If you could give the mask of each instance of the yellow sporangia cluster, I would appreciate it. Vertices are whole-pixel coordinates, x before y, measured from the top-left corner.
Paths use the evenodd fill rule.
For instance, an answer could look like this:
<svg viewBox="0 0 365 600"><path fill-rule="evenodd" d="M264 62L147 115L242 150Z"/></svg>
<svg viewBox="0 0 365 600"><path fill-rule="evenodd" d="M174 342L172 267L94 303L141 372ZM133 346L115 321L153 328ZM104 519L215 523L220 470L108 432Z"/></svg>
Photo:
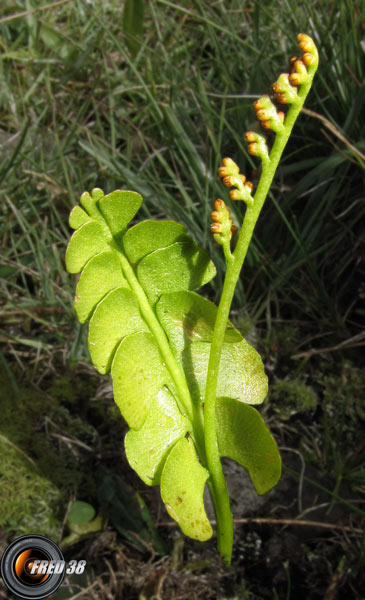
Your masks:
<svg viewBox="0 0 365 600"><path fill-rule="evenodd" d="M248 205L253 203L253 198L251 194L253 187L253 183L246 181L246 177L240 173L238 165L229 157L223 159L222 165L218 170L219 175L223 180L225 186L233 188L230 192L230 196L232 200L244 200ZM233 225L229 210L222 199L217 199L214 205L215 210L211 214L212 221L211 228L215 241L221 245L228 245L233 233L237 232L237 227Z"/></svg>
<svg viewBox="0 0 365 600"><path fill-rule="evenodd" d="M226 205L222 199L217 199L214 204L214 208L215 210L211 212L211 218L213 222L211 225L211 231L214 235L215 241L221 245L227 242L231 239L233 233L237 232L237 227L233 223L230 214L229 210Z"/></svg>
<svg viewBox="0 0 365 600"><path fill-rule="evenodd" d="M318 53L315 45L313 41L308 35L302 33L297 36L299 46L303 52L302 57L293 56L290 60L290 73L282 73L277 80L271 86L274 102L285 105L294 104L298 101L298 86L309 82L311 75L311 71L318 65ZM283 132L285 128L285 113L278 110L268 95L263 95L254 104L257 117L264 129L270 129L277 133ZM256 152L256 147L251 146L250 153L260 156L260 152ZM246 136L256 135L250 131Z"/></svg>
<svg viewBox="0 0 365 600"><path fill-rule="evenodd" d="M303 53L301 57L291 57L289 73L282 73L272 85L273 100L266 94L261 96L254 104L257 117L264 129L269 129L279 135L285 131L285 113L277 108L275 103L286 105L299 103L298 86L309 83L318 65L318 54L317 49L313 41L308 35L302 33L297 36L299 46ZM223 159L222 165L218 170L219 175L223 180L224 185L231 188L230 197L233 201L242 200L251 207L255 200L252 195L253 184L247 180L245 176L241 174L238 165L229 157ZM229 211L222 199L218 199L215 204L215 209L211 214L213 222L211 226L211 230L217 242L224 245L230 239L235 228L232 224ZM249 154L260 157L264 165L270 162L269 151L265 137L253 131L245 133L245 138L248 143Z"/></svg>
<svg viewBox="0 0 365 600"><path fill-rule="evenodd" d="M230 158L223 158L222 165L218 170L219 177L222 177L224 185L227 187L231 187L236 188L230 191L230 196L233 201L242 200L249 204L253 203L253 199L251 193L254 185L251 182L247 181L245 176L241 174L238 165Z"/></svg>

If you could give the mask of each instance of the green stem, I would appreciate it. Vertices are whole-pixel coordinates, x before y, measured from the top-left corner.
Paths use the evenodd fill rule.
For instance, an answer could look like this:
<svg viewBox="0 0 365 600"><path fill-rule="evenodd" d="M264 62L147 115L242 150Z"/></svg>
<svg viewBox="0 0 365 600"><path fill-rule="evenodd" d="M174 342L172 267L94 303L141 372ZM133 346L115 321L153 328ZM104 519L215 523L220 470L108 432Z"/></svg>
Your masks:
<svg viewBox="0 0 365 600"><path fill-rule="evenodd" d="M224 337L234 292L253 233L258 218L266 198L283 151L291 133L293 126L311 86L312 77L309 83L302 85L299 91L297 101L291 106L286 115L284 131L277 134L268 160L263 162L263 169L259 184L256 191L253 205L247 207L239 238L233 254L227 261L227 269L221 298L215 324L208 368L206 391L204 407L205 447L208 468L210 472L210 487L216 512L218 547L220 553L226 564L230 564L232 552L233 538L233 520L227 487L221 463L216 432L216 394L220 361Z"/></svg>

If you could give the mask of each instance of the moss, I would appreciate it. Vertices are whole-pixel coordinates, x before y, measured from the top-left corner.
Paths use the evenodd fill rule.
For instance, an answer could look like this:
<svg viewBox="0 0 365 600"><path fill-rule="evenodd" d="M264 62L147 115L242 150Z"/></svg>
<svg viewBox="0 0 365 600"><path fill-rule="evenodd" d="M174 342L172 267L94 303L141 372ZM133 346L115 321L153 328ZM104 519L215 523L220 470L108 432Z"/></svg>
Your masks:
<svg viewBox="0 0 365 600"><path fill-rule="evenodd" d="M0 439L0 474L2 490L2 501L0 505L0 521L5 530L14 532L18 535L34 533L46 535L54 539L58 539L61 529L60 508L65 502L65 493L56 487L51 481L40 474L39 470L28 461L21 453L19 449Z"/></svg>
<svg viewBox="0 0 365 600"><path fill-rule="evenodd" d="M323 395L323 425L325 433L327 452L329 447L335 445L336 452L342 452L344 457L359 444L363 441L363 424L365 420L365 413L363 401L363 397L365 385L365 374L361 369L357 368L349 361L344 360L337 365L338 374L325 376L322 383L324 388Z"/></svg>
<svg viewBox="0 0 365 600"><path fill-rule="evenodd" d="M77 399L75 384L71 379L69 375L65 375L63 376L59 376L51 380L49 385L47 389L48 394L53 398L60 401L65 401L70 404L74 404Z"/></svg>
<svg viewBox="0 0 365 600"><path fill-rule="evenodd" d="M68 443L74 437L86 443L94 440L96 433L92 426L84 423L79 417L72 416L67 408L59 403L62 397L61 390L65 384L70 392L70 387L65 379L55 388L60 390L60 395L54 397L47 393L31 389L28 385L23 388L18 381L19 390L17 394L6 373L0 369L0 384L2 391L0 437L0 477L2 489L2 501L0 505L0 521L4 529L18 535L26 533L43 533L57 539L70 493L82 488L82 494L93 494L95 485L92 476L82 463L85 459L85 455L76 444Z"/></svg>
<svg viewBox="0 0 365 600"><path fill-rule="evenodd" d="M270 400L274 407L275 412L277 412L283 420L287 420L294 415L309 411L314 411L317 406L317 395L311 386L307 385L297 378L292 380L286 379L279 380L272 384L270 388Z"/></svg>

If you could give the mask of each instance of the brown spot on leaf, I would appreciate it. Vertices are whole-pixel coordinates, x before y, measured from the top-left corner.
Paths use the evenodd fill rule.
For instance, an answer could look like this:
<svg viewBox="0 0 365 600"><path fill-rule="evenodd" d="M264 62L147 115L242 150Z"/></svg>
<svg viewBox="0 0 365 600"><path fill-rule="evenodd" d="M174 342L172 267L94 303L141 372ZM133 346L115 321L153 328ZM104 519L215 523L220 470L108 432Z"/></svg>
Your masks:
<svg viewBox="0 0 365 600"><path fill-rule="evenodd" d="M179 495L177 498L177 502L181 504L183 500L182 499Z"/></svg>

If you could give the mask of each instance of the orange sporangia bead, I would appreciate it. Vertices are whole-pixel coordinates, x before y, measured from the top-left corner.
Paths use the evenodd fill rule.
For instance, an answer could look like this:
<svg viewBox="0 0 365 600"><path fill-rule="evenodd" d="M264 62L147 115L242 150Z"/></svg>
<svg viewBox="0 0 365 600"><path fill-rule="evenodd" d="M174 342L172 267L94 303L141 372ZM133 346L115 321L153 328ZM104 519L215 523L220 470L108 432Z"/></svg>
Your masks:
<svg viewBox="0 0 365 600"><path fill-rule="evenodd" d="M308 66L312 64L315 60L315 58L313 55L313 54L308 53L304 53L302 59L303 63Z"/></svg>
<svg viewBox="0 0 365 600"><path fill-rule="evenodd" d="M271 88L274 93L279 93L287 91L288 86L290 85L289 74L285 73L281 74L278 80L271 85Z"/></svg>
<svg viewBox="0 0 365 600"><path fill-rule="evenodd" d="M223 179L223 181L224 185L228 187L232 187L234 184L234 176L228 176Z"/></svg>
<svg viewBox="0 0 365 600"><path fill-rule="evenodd" d="M214 204L214 207L216 210L217 211L220 209L224 208L225 204L223 200L221 199L217 199Z"/></svg>
<svg viewBox="0 0 365 600"><path fill-rule="evenodd" d="M261 121L261 124L263 128L267 129L271 129L271 124L269 120L265 120L267 121Z"/></svg>
<svg viewBox="0 0 365 600"><path fill-rule="evenodd" d="M222 225L219 223L212 223L210 226L211 232L215 234L223 232L222 231Z"/></svg>
<svg viewBox="0 0 365 600"><path fill-rule="evenodd" d="M313 52L314 49L315 51L315 46L313 41L311 37L306 34L300 33L297 37L298 42L300 47L303 52Z"/></svg>
<svg viewBox="0 0 365 600"><path fill-rule="evenodd" d="M265 94L264 95L259 98L259 99L255 101L253 105L255 110L257 111L259 110L267 107L267 105L271 103L269 95Z"/></svg>
<svg viewBox="0 0 365 600"><path fill-rule="evenodd" d="M243 174L239 174L235 176L234 175L228 176L223 179L223 182L225 186L230 187L240 185L241 182L245 184L246 178Z"/></svg>
<svg viewBox="0 0 365 600"><path fill-rule="evenodd" d="M262 105L259 98L257 101L255 101L253 105L255 110L257 111L261 109L262 107Z"/></svg>
<svg viewBox="0 0 365 600"><path fill-rule="evenodd" d="M307 74L307 71L305 65L301 59L297 59L299 60L296 60L293 66L294 72L305 75ZM312 56L311 54L310 56Z"/></svg>
<svg viewBox="0 0 365 600"><path fill-rule="evenodd" d="M259 146L257 143L253 142L248 145L248 152L252 155L253 155L257 156L259 151Z"/></svg>
<svg viewBox="0 0 365 600"><path fill-rule="evenodd" d="M229 157L224 157L222 161L223 166L228 167L236 167L238 168L235 162Z"/></svg>
<svg viewBox="0 0 365 600"><path fill-rule="evenodd" d="M282 104L286 104L288 103L288 99L285 93L279 93L275 94L275 101Z"/></svg>
<svg viewBox="0 0 365 600"><path fill-rule="evenodd" d="M267 110L263 109L261 109L257 111L257 116L260 121L267 120L269 117Z"/></svg>
<svg viewBox="0 0 365 600"><path fill-rule="evenodd" d="M237 200L241 199L240 196L240 192L237 190L231 190L230 192L230 196L231 200Z"/></svg>
<svg viewBox="0 0 365 600"><path fill-rule="evenodd" d="M220 221L219 220L219 212L217 211L212 211L211 214L211 219L216 222Z"/></svg>
<svg viewBox="0 0 365 600"><path fill-rule="evenodd" d="M285 86L289 84L289 74L285 73L282 73L279 78L276 82L272 84L271 89L275 92L279 92L285 88Z"/></svg>
<svg viewBox="0 0 365 600"><path fill-rule="evenodd" d="M293 73L289 75L289 80L291 85L296 86L300 84L300 82L301 76L297 73Z"/></svg>
<svg viewBox="0 0 365 600"><path fill-rule="evenodd" d="M253 187L253 183L248 181L247 181L245 185L245 187L250 189L252 192L254 185Z"/></svg>
<svg viewBox="0 0 365 600"><path fill-rule="evenodd" d="M254 142L256 138L255 137L255 133L253 132L246 132L245 134L245 138L247 142Z"/></svg>

